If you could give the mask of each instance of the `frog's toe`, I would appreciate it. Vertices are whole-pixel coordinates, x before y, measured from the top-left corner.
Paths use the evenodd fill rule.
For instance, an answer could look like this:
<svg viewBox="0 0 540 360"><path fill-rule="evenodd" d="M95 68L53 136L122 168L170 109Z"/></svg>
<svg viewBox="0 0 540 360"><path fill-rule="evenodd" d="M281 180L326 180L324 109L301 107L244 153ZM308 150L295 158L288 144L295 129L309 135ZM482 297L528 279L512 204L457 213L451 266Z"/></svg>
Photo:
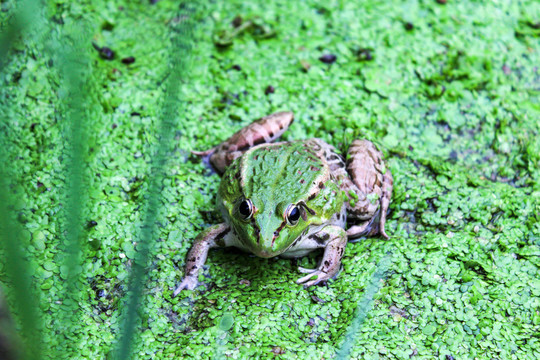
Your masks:
<svg viewBox="0 0 540 360"><path fill-rule="evenodd" d="M380 233L385 239L389 239L389 237L385 231L384 226L384 225L380 227Z"/></svg>
<svg viewBox="0 0 540 360"><path fill-rule="evenodd" d="M324 272L319 270L314 270L316 271L313 271L307 275L297 280L297 284L302 284L307 287L311 286L316 285L321 282L328 280L330 278L327 273ZM315 277L317 278L312 278Z"/></svg>
<svg viewBox="0 0 540 360"><path fill-rule="evenodd" d="M196 278L194 277L185 277L182 281L180 285L176 288L173 294L173 297L177 296L182 290L193 290L197 286L198 282Z"/></svg>
<svg viewBox="0 0 540 360"><path fill-rule="evenodd" d="M310 269L302 267L298 267L299 272L309 274L313 273L313 272L317 271L316 267L315 269Z"/></svg>

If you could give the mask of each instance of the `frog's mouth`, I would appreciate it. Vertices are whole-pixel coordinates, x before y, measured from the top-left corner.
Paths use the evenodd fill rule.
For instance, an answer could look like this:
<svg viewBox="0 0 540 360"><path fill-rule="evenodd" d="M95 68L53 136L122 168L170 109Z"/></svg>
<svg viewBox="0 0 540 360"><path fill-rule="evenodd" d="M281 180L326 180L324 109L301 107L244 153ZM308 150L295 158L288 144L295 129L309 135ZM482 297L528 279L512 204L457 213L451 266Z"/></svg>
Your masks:
<svg viewBox="0 0 540 360"><path fill-rule="evenodd" d="M280 255L287 250L288 247L279 249L280 248L276 248L275 238L271 237L266 238L261 236L258 243L251 246L251 252L255 255L262 258L270 258L275 257Z"/></svg>
<svg viewBox="0 0 540 360"><path fill-rule="evenodd" d="M278 256L282 253L283 253L283 251L279 251L264 249L260 248L253 251L252 252L257 256L263 258L270 258Z"/></svg>

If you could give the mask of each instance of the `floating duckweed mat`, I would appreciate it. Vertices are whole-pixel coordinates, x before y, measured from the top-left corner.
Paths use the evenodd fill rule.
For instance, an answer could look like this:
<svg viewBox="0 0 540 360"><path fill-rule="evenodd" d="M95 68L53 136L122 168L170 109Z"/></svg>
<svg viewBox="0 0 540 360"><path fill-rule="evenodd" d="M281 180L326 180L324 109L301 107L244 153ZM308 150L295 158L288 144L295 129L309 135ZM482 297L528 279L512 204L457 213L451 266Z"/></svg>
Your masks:
<svg viewBox="0 0 540 360"><path fill-rule="evenodd" d="M534 1L468 2L422 1L350 2L228 1L199 4L201 19L194 28L190 65L177 91L177 120L163 139L158 136L165 101L173 92L169 86L171 30L185 19L176 1L47 2L47 27L60 36L77 24L84 24L89 38L77 44L91 69L84 86L85 130L81 206L70 212L80 224L81 266L70 270L63 245L66 233L66 179L72 176L65 167L67 154L64 104L68 91L59 91L62 77L50 55L47 40L15 41L3 66L0 111L2 139L2 188L13 190L2 205L2 235L0 281L13 317L28 339L38 330L42 347L36 358L102 358L114 355L124 330L130 277L143 249L148 260L137 308L132 348L136 358L332 358L346 353L355 359L525 359L540 358L540 97L540 3ZM233 250L210 252L198 289L172 298L172 292L181 279L185 255L198 232L221 220L213 203L220 179L189 151L207 150L256 118L279 110L294 110L296 121L283 137L287 140L319 137L345 151L354 138L367 138L379 145L395 178L394 192L387 223L388 241L377 236L347 245L341 275L327 285L305 289L295 284L298 266L315 267L318 254L294 261L283 259L261 259ZM26 265L16 289L11 285L7 243L15 239ZM151 245L141 243L141 226L149 222L145 208L158 188L155 222ZM156 144L166 138L166 161L161 182L153 183ZM68 308L78 308L76 326L66 329L59 323ZM0 19L4 25L13 12L13 1L2 1ZM25 305L16 302L18 291L30 288L35 295ZM73 294L64 294L64 283L75 275ZM383 277L380 264L390 255ZM177 50L180 61L187 61L184 51Z"/></svg>

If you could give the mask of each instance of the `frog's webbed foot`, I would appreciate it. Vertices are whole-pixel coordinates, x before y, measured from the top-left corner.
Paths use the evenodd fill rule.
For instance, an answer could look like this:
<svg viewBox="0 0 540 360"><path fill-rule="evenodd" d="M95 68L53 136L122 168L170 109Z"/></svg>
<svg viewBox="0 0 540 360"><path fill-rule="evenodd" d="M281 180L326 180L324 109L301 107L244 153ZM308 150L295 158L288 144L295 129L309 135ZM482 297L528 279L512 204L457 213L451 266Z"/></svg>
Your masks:
<svg viewBox="0 0 540 360"><path fill-rule="evenodd" d="M373 235L379 233L384 237L389 238L384 229L386 218L386 214L389 206L393 185L393 179L390 170L387 169L383 161L381 152L377 150L374 144L366 140L354 140L349 149L350 158L347 163L347 171L351 179L345 177L342 183L342 189L348 194L349 198L347 205L348 217L354 220L360 221L360 224L351 227L347 232L348 236L352 238L365 235Z"/></svg>
<svg viewBox="0 0 540 360"><path fill-rule="evenodd" d="M192 290L198 285L198 275L200 270L206 261L209 249L216 247L222 247L226 246L227 239L226 237L230 235L230 230L229 226L223 223L211 227L205 230L197 236L192 247L188 253L186 258L185 273L184 278L178 287L174 291L173 296L178 295L183 289Z"/></svg>
<svg viewBox="0 0 540 360"><path fill-rule="evenodd" d="M305 273L308 275L302 277L295 282L298 284L302 284L307 287L315 285L333 278L339 271L341 267L341 261L347 241L347 235L343 228L336 226L327 226L320 231L330 235L329 239L325 246L323 257L319 265L316 269L310 269L299 267L298 269L301 273Z"/></svg>
<svg viewBox="0 0 540 360"><path fill-rule="evenodd" d="M264 117L251 123L234 134L227 140L216 147L206 151L198 152L192 151L193 154L200 156L209 156L211 163L219 173L224 173L225 169L237 158L250 148L263 143L269 143L274 141L284 133L293 121L294 117L292 112L279 112Z"/></svg>

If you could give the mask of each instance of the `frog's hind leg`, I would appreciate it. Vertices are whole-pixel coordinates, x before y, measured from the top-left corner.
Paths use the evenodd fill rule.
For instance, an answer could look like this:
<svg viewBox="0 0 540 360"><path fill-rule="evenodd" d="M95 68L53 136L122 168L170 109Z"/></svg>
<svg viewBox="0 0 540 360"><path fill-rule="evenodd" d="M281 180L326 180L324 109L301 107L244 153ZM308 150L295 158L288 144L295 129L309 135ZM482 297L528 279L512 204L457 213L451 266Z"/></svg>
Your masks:
<svg viewBox="0 0 540 360"><path fill-rule="evenodd" d="M273 142L281 136L293 122L294 117L292 112L279 112L264 117L253 122L232 135L229 139L217 146L209 150L202 152L192 152L193 154L201 156L208 156L211 163L219 173L223 173L233 160L239 157L250 148L260 144Z"/></svg>
<svg viewBox="0 0 540 360"><path fill-rule="evenodd" d="M348 238L352 238L380 233L383 237L388 238L384 228L386 219L386 215L390 201L393 185L393 179L390 170L386 168L382 159L382 155L377 149L374 144L366 140L355 140L351 145L348 152L350 156L346 167L349 176L342 181L342 189L347 193L349 200L346 205L349 219L360 223L350 227L347 231Z"/></svg>

